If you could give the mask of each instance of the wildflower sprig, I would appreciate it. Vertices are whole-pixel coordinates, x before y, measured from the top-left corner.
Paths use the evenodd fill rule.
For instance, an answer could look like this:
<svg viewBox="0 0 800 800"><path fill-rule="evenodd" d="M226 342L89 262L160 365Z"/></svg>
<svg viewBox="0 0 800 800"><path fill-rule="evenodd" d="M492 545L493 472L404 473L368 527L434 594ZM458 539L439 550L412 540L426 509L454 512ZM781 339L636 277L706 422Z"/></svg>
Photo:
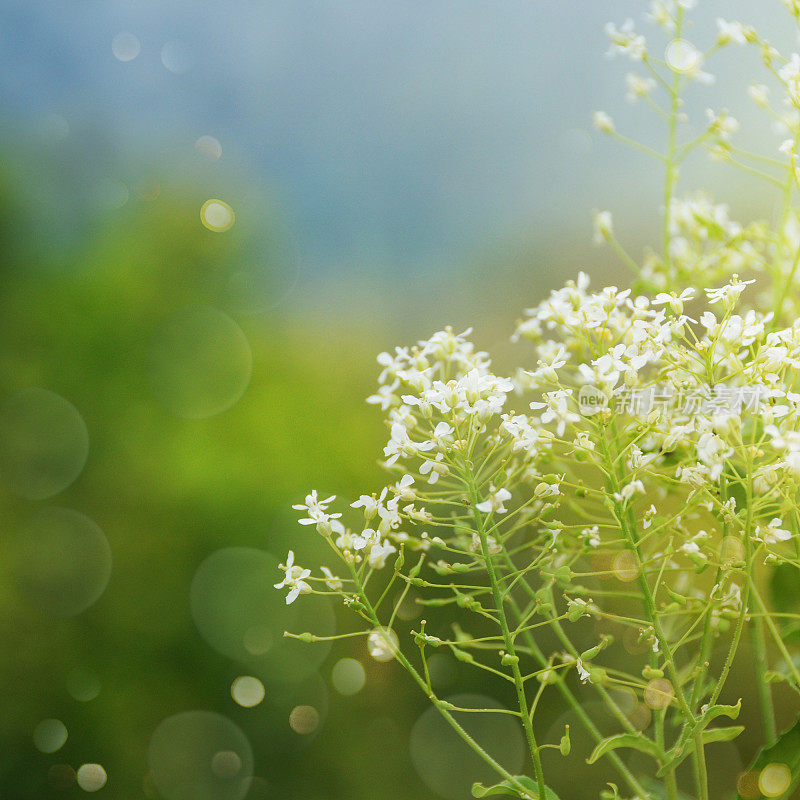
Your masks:
<svg viewBox="0 0 800 800"><path fill-rule="evenodd" d="M461 738L494 769L502 783L490 790L476 783L474 796L503 792L523 798L555 798L542 767L541 751L553 748L573 758L568 730L559 742L543 742L536 711L544 700L565 703L596 744L587 762L607 761L630 797L709 800L707 746L739 737L745 729L735 723L746 700L730 696L729 680L747 641L765 670L756 670L756 692L765 748L779 747L772 684L780 680L800 693L799 655L789 634L800 629L800 615L770 608L768 581L776 569L800 570L800 395L795 377L800 366L800 223L796 153L800 114L800 54L783 58L749 25L718 19L714 45L702 52L683 37L693 0L653 2L649 17L666 40L663 59L631 22L607 28L613 54L630 58L642 70L625 78L630 100L642 100L666 121L668 146L663 154L621 135L608 114L595 113L597 128L657 158L664 168L663 246L638 263L617 239L609 212L595 215L595 239L609 244L637 274L633 288L593 288L584 272L523 313L511 339L532 342L533 352L512 375L497 373L488 354L475 348L467 332L447 328L416 344L379 355L378 390L366 400L384 412L388 436L381 456L390 478L379 490L342 505L313 491L295 508L331 549L332 562L315 573L296 564L290 551L277 588L287 590L287 604L307 594L334 594L356 615L363 635L375 659L398 661ZM726 111L709 111L703 133L685 141L682 94L691 83L713 81L706 69L718 49L757 46L768 73L783 93L783 110L772 111L770 91L757 83L749 95L778 120L790 138L775 156L752 157L733 144L738 125ZM736 223L704 194L677 197L681 165L699 147L720 161L759 174L781 190L782 212L777 223ZM512 708L462 709L435 694L428 665L430 651L442 649L510 692ZM517 718L528 744L530 775L513 775L469 735L453 712L505 713ZM583 706L587 692L596 694L618 730L603 733ZM428 615L409 631L399 621L399 609L411 594ZM631 749L650 759L651 771L634 771L625 759ZM680 787L678 767L691 761L693 784ZM800 781L795 775L775 797Z"/></svg>

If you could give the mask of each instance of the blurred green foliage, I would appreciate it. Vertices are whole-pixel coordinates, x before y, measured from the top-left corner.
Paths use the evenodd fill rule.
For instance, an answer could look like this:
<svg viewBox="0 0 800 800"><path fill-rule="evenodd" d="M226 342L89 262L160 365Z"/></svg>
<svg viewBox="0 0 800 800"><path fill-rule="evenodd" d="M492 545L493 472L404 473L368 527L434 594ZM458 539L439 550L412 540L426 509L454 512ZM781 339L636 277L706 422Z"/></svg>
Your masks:
<svg viewBox="0 0 800 800"><path fill-rule="evenodd" d="M365 798L382 795L389 779L394 797L426 797L407 760L406 732L422 705L418 697L398 717L398 687L391 687L392 709L385 707L392 665L371 669L367 687L356 700L332 697L328 719L316 736L303 737L290 731L281 696L303 702L301 690L269 684L267 701L254 709L241 709L230 699L230 681L247 670L213 651L199 636L190 614L189 587L195 570L209 553L226 546L263 547L282 559L290 546L302 556L320 545L313 535L297 527L290 506L310 487L352 495L375 483L374 463L363 454L378 451L383 435L378 415L362 402L375 382L376 331L333 330L306 316L293 316L282 306L295 264L261 262L244 284L259 286L252 308L242 302L241 269L268 250L240 224L226 234L215 234L200 226L198 197L186 188L163 190L155 200L133 201L97 226L68 253L49 254L46 241L38 242L9 179L0 187L0 248L3 253L0 305L0 400L23 387L40 386L61 394L78 408L89 429L90 454L81 476L63 492L43 502L22 501L0 487L4 533L0 540L0 681L4 687L0 713L0 793L6 799L83 796L79 787L57 789L47 777L52 765L101 762L110 777L100 795L114 799L156 796L146 780L146 747L159 721L184 709L205 708L227 715L248 734L256 756L256 774L266 780L253 785L250 797ZM148 379L148 356L159 327L175 312L200 303L231 313L245 331L253 352L253 379L241 400L228 411L201 421L176 418L158 403ZM25 519L48 504L78 509L104 530L113 551L113 574L104 595L87 611L68 619L49 616L27 598L17 579ZM48 756L35 750L32 733L38 721L53 716L69 728L68 743ZM77 668L97 674L101 688L96 698L80 703L67 692L67 682ZM376 746L383 755L381 773L356 767L374 755L375 737L355 735L372 724L387 725ZM335 652L365 656L350 645ZM321 676L329 686L330 657Z"/></svg>

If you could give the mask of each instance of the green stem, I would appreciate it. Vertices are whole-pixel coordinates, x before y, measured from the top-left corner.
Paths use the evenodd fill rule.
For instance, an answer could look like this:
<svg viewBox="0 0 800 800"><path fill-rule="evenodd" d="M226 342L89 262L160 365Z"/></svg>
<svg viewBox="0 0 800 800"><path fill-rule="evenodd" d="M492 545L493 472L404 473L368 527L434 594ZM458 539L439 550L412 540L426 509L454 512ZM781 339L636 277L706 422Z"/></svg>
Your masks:
<svg viewBox="0 0 800 800"><path fill-rule="evenodd" d="M398 650L395 655L396 660L407 671L444 718L468 746L495 771L524 797L529 797L528 790L521 782L490 755L456 720L442 701L431 691L423 678L401 651ZM376 628L382 627L381 623L374 608L363 590L362 582L352 563L347 562L356 586L357 592L360 600L364 605L369 619Z"/></svg>
<svg viewBox="0 0 800 800"><path fill-rule="evenodd" d="M598 743L603 740L603 736L583 707L581 703L563 679L558 681L555 686L574 712L594 741ZM606 758L612 763L622 778L636 795L645 799L650 795L613 750L606 754ZM521 634L532 655L544 669L548 666L548 661L532 634L531 630L524 630ZM515 616L518 620L522 620L522 612L519 605L513 596L509 595L509 603ZM523 580L520 584L531 599L535 598L535 592L528 582ZM508 553L504 551L505 559L511 570L516 569ZM598 687L610 703L614 702L602 687ZM560 624L556 622L556 627L561 628Z"/></svg>
<svg viewBox="0 0 800 800"><path fill-rule="evenodd" d="M753 639L753 651L755 662L755 670L757 690L763 730L766 746L772 745L777 740L774 705L771 690L766 678L767 655L764 622L760 616L754 620ZM754 607L761 612L765 611L756 600Z"/></svg>
<svg viewBox="0 0 800 800"><path fill-rule="evenodd" d="M465 466L465 482L468 489L473 510L473 518L481 544L482 553L484 559L506 651L509 658L520 713L534 767L534 772L540 799L544 800L546 791L540 753L536 740L531 717L529 713L523 678L519 666L519 658L516 653L514 641L509 628L504 607L504 596L500 588L485 528L483 515L475 508L481 502L469 466Z"/></svg>

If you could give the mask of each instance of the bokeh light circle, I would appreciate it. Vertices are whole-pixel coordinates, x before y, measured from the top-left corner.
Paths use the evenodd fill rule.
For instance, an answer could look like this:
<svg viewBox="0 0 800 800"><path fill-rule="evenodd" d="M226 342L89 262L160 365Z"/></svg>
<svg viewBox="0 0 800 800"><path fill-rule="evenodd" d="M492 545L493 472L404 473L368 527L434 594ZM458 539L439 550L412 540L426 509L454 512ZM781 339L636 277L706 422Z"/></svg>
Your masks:
<svg viewBox="0 0 800 800"><path fill-rule="evenodd" d="M299 753L310 747L325 727L330 708L330 691L326 682L318 672L314 672L308 678L295 684L281 683L268 692L262 705L258 709L258 713L268 715L270 720L277 720L278 724L271 729L270 741L276 752L289 753Z"/></svg>
<svg viewBox="0 0 800 800"><path fill-rule="evenodd" d="M45 753L53 753L60 749L66 742L68 737L68 732L64 723L57 719L45 719L38 723L33 732L33 738L34 744L39 751Z"/></svg>
<svg viewBox="0 0 800 800"><path fill-rule="evenodd" d="M156 397L175 415L189 419L200 419L214 416L231 408L244 395L252 375L252 352L247 338L235 321L225 314L210 307L201 306L188 309L170 319L156 335L151 352L150 375L151 384Z"/></svg>
<svg viewBox="0 0 800 800"><path fill-rule="evenodd" d="M678 72L688 72L693 70L699 65L701 56L695 47L688 41L681 39L675 39L669 43L666 50L665 59L668 65L674 70Z"/></svg>
<svg viewBox="0 0 800 800"><path fill-rule="evenodd" d="M196 627L205 640L217 651L248 666L248 673L266 683L298 683L315 673L330 651L330 642L309 644L284 638L283 633L287 630L297 633L308 631L330 637L335 631L335 617L329 601L324 597L303 598L311 602L297 602L289 606L285 604L284 594L272 588L281 576L277 558L270 553L252 548L234 547L217 550L206 558L195 571L190 590L190 607Z"/></svg>
<svg viewBox="0 0 800 800"><path fill-rule="evenodd" d="M141 53L141 45L137 37L133 34L129 32L123 32L114 37L112 41L112 52L115 58L122 62L132 61Z"/></svg>
<svg viewBox="0 0 800 800"><path fill-rule="evenodd" d="M674 688L669 680L662 678L657 678L648 682L644 690L644 700L646 705L653 710L659 710L664 709L669 706L674 697Z"/></svg>
<svg viewBox="0 0 800 800"><path fill-rule="evenodd" d="M227 202L214 198L208 200L202 205L200 215L202 224L210 231L221 233L226 231L233 227L235 220L235 214L231 206Z"/></svg>
<svg viewBox="0 0 800 800"><path fill-rule="evenodd" d="M320 717L319 713L315 707L310 705L300 705L293 708L289 716L289 723L292 730L301 735L309 735L315 732L319 726L320 722Z"/></svg>
<svg viewBox="0 0 800 800"><path fill-rule="evenodd" d="M265 696L265 689L263 684L258 678L251 676L239 676L233 682L231 688L231 695L235 702L242 707L249 708L257 705L261 703Z"/></svg>
<svg viewBox="0 0 800 800"><path fill-rule="evenodd" d="M417 774L430 789L448 800L460 800L471 795L472 782L496 783L495 774L460 738L435 708L431 707L422 714L413 726L410 736L410 756ZM518 774L524 765L526 752L521 729L514 717L504 714L457 712L453 715L474 739L513 774ZM464 693L446 699L454 705L465 708L504 708L501 704L489 697Z"/></svg>
<svg viewBox="0 0 800 800"><path fill-rule="evenodd" d="M792 775L791 771L787 765L779 762L769 763L761 772L758 781L758 786L762 793L767 797L778 797L782 795L789 789L792 779Z"/></svg>
<svg viewBox="0 0 800 800"><path fill-rule="evenodd" d="M0 477L12 492L29 500L42 500L61 492L75 480L84 468L89 453L89 437L86 425L76 408L67 400L54 392L36 387L29 387L9 396L0 405Z"/></svg>
<svg viewBox="0 0 800 800"><path fill-rule="evenodd" d="M334 665L331 676L332 683L337 692L342 695L349 696L356 694L364 687L366 679L366 674L363 666L358 660L350 658L343 658Z"/></svg>
<svg viewBox="0 0 800 800"><path fill-rule="evenodd" d="M153 733L148 750L148 767L153 784L164 800L242 800L247 793L253 771L253 756L251 746L246 736L233 722L218 714L206 711L190 711L177 714L162 721Z"/></svg>
<svg viewBox="0 0 800 800"><path fill-rule="evenodd" d="M100 764L92 763L87 763L80 766L76 773L76 777L79 787L85 791L90 792L98 791L106 785L107 779L107 774L104 768Z"/></svg>
<svg viewBox="0 0 800 800"><path fill-rule="evenodd" d="M96 523L80 512L70 509L53 507L39 510L23 525L16 569L17 581L25 594L43 609L58 616L74 616L91 606L103 593L108 583L112 568L112 553L106 537Z"/></svg>
<svg viewBox="0 0 800 800"><path fill-rule="evenodd" d="M189 47L185 42L179 41L170 41L165 43L161 51L161 62L166 69L174 74L183 74L187 72L191 69L193 62L191 51Z"/></svg>
<svg viewBox="0 0 800 800"><path fill-rule="evenodd" d="M211 160L215 161L220 159L222 155L222 146L218 139L209 135L201 135L195 142L195 151L199 154Z"/></svg>

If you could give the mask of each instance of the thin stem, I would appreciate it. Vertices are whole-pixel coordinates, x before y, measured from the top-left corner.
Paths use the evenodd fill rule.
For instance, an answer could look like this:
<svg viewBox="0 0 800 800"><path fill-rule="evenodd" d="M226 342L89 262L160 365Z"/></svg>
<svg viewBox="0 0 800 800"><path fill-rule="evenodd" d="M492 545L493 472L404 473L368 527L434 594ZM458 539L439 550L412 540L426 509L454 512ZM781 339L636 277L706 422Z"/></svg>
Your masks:
<svg viewBox="0 0 800 800"><path fill-rule="evenodd" d="M540 798L544 800L546 791L540 753L536 740L531 717L528 707L523 678L519 666L519 658L516 653L514 640L511 635L504 607L504 597L499 584L482 514L476 508L480 500L469 466L465 466L465 482L469 492L473 510L474 523L480 540L483 557L485 561L494 602L516 690L519 709L534 767L534 773Z"/></svg>
<svg viewBox="0 0 800 800"><path fill-rule="evenodd" d="M753 637L753 651L755 662L755 669L756 681L763 731L766 745L769 746L777 740L777 733L773 700L770 686L766 679L767 656L765 631L763 618L758 617L754 620ZM754 599L754 607L763 612L758 599Z"/></svg>
<svg viewBox="0 0 800 800"><path fill-rule="evenodd" d="M426 682L402 652L398 650L395 654L396 660L411 676L431 701L445 720L449 723L459 736L470 748L524 797L529 797L528 791L524 785L489 754L456 720L445 705L430 689ZM356 585L359 599L364 605L369 619L377 627L382 627L374 608L363 590L363 585L357 572L352 563L347 562Z"/></svg>

